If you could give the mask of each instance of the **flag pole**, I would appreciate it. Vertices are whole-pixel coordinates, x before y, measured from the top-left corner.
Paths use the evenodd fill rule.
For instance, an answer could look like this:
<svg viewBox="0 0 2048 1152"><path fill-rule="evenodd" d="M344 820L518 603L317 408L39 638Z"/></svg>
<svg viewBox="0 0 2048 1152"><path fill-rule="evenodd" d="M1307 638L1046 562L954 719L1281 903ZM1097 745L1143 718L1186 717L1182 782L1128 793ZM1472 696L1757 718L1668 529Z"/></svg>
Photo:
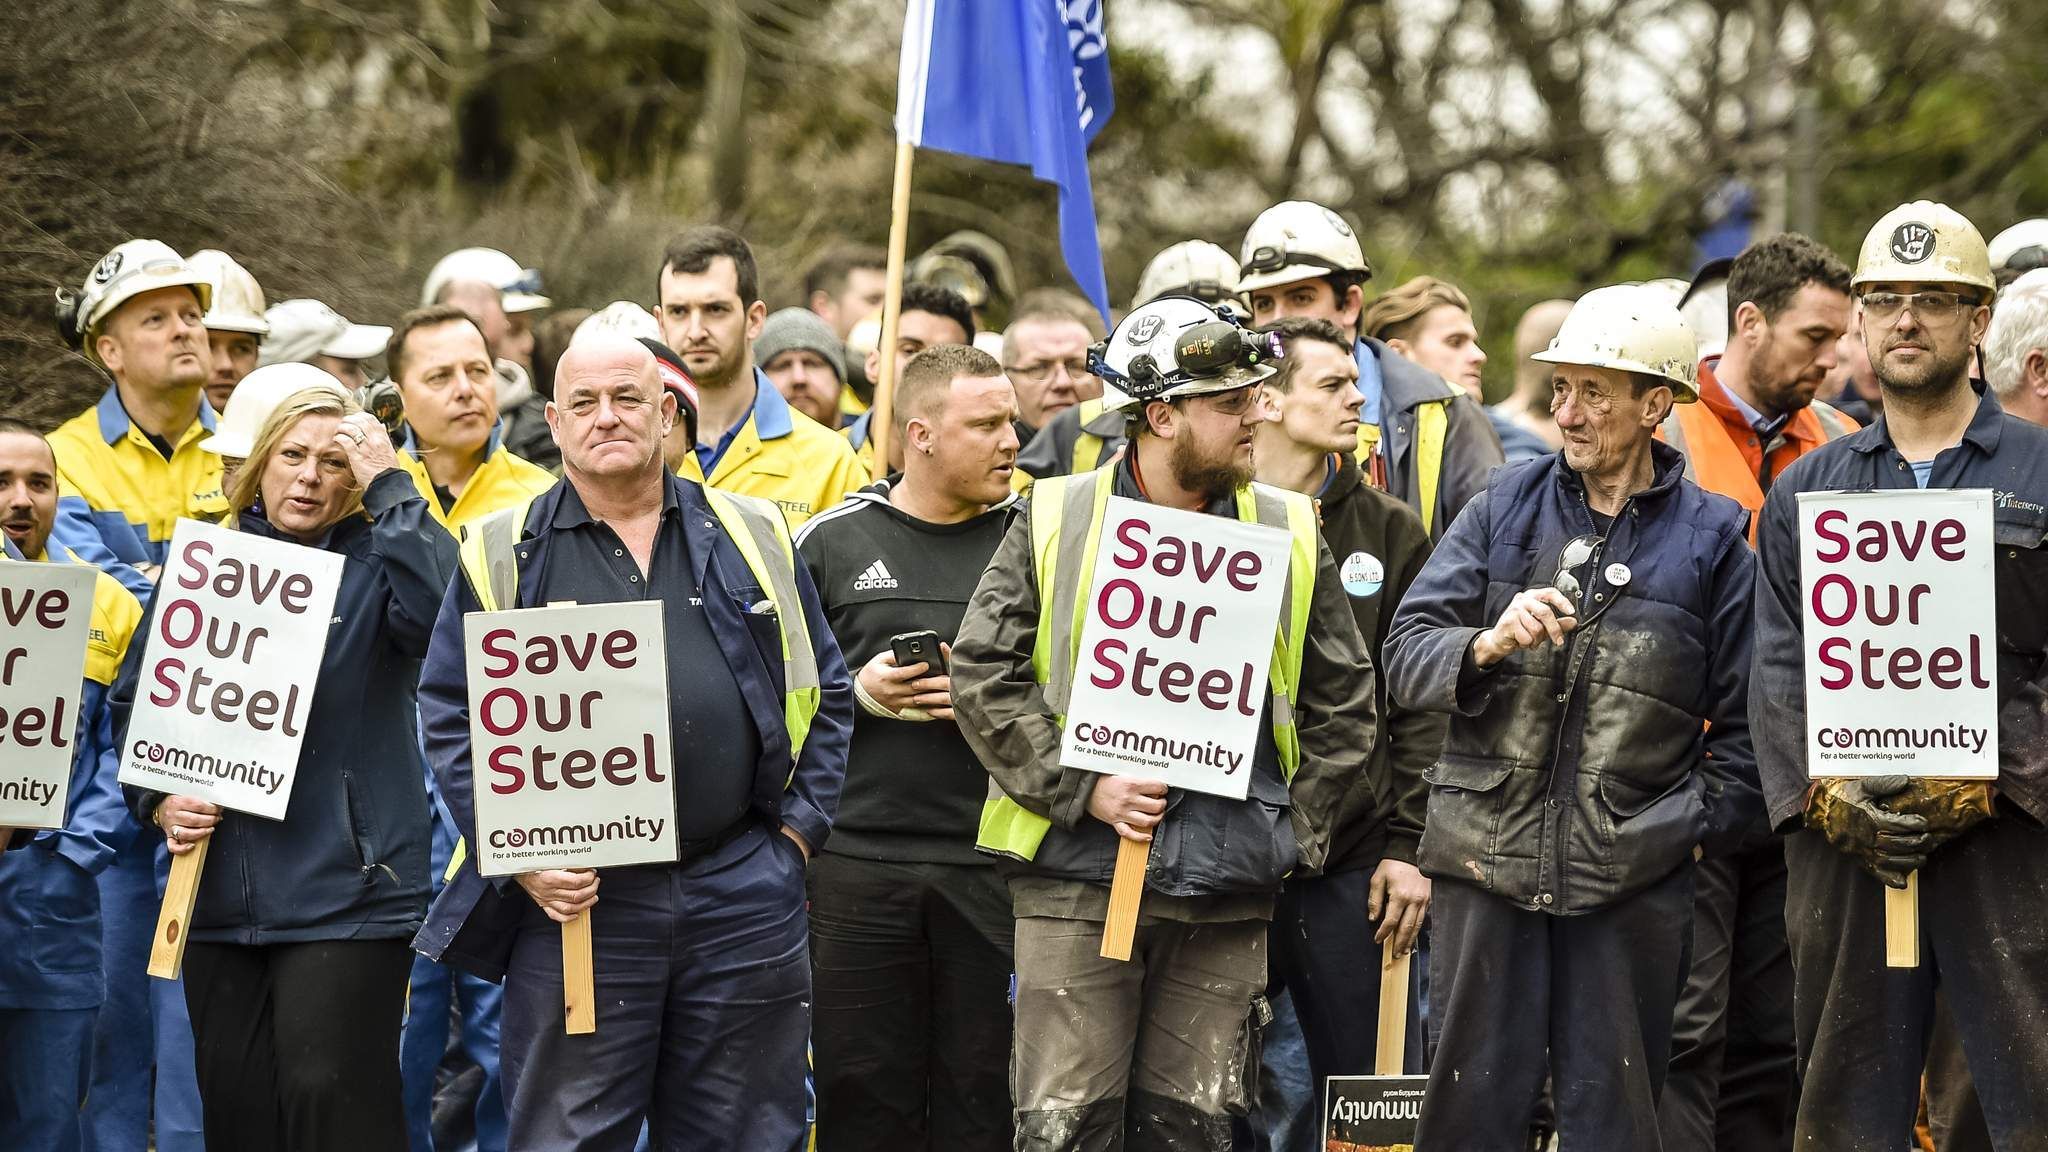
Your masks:
<svg viewBox="0 0 2048 1152"><path fill-rule="evenodd" d="M915 147L908 139L899 139L896 153L886 271L886 289L879 347L879 373L875 384L868 438L873 449L875 479L889 475L889 445L892 432L892 410L893 390L896 383L896 354L905 266L912 172Z"/></svg>

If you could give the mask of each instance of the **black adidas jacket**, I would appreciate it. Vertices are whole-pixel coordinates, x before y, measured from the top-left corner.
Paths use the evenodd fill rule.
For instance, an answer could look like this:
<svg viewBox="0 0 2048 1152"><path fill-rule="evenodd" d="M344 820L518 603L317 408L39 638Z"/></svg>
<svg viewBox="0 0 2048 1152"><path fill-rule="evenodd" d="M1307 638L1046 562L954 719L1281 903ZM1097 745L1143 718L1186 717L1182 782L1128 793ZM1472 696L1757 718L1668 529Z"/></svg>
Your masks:
<svg viewBox="0 0 2048 1152"><path fill-rule="evenodd" d="M908 516L888 502L888 480L866 487L804 525L796 541L818 590L827 619L854 675L896 635L931 628L949 645L958 631L968 603L1011 518L1014 500L960 524L931 524ZM945 721L911 722L859 712L856 716L841 802L828 851L864 859L986 865L990 860L973 849L988 777L954 723Z"/></svg>

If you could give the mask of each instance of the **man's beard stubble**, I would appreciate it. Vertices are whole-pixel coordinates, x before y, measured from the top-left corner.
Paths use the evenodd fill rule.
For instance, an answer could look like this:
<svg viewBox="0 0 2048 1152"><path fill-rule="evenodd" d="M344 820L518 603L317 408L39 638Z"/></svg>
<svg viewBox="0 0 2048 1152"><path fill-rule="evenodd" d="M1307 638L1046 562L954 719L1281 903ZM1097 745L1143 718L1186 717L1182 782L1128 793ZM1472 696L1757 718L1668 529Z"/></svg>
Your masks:
<svg viewBox="0 0 2048 1152"><path fill-rule="evenodd" d="M1921 344L1929 354L1922 365L1893 369L1888 363L1888 355L1881 354L1871 359L1872 371L1884 392L1910 397L1917 397L1952 388L1959 382L1966 383L1966 373L1972 349L1966 342L1951 356L1937 356L1932 346Z"/></svg>

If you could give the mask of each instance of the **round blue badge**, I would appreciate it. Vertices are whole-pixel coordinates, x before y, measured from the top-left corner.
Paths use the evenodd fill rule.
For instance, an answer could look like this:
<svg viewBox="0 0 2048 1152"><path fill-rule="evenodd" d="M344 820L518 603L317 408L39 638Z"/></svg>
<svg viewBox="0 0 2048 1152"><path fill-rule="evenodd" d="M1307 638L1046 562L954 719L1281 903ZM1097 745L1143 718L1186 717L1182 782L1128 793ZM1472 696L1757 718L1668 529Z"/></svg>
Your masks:
<svg viewBox="0 0 2048 1152"><path fill-rule="evenodd" d="M1366 598L1375 595L1382 587L1384 580L1384 570L1380 560L1368 553L1361 551L1350 554L1340 566L1340 574L1343 585L1350 595L1357 598Z"/></svg>

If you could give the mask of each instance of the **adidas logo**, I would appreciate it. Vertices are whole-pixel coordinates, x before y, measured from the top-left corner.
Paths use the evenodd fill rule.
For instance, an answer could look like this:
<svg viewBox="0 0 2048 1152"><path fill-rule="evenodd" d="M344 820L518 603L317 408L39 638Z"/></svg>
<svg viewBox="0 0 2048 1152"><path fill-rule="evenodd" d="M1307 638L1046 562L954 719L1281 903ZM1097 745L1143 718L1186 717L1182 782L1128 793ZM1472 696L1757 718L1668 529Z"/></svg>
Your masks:
<svg viewBox="0 0 2048 1152"><path fill-rule="evenodd" d="M883 561L878 559L867 567L854 582L853 587L855 591L882 589L893 589L899 587L898 582L889 571Z"/></svg>

